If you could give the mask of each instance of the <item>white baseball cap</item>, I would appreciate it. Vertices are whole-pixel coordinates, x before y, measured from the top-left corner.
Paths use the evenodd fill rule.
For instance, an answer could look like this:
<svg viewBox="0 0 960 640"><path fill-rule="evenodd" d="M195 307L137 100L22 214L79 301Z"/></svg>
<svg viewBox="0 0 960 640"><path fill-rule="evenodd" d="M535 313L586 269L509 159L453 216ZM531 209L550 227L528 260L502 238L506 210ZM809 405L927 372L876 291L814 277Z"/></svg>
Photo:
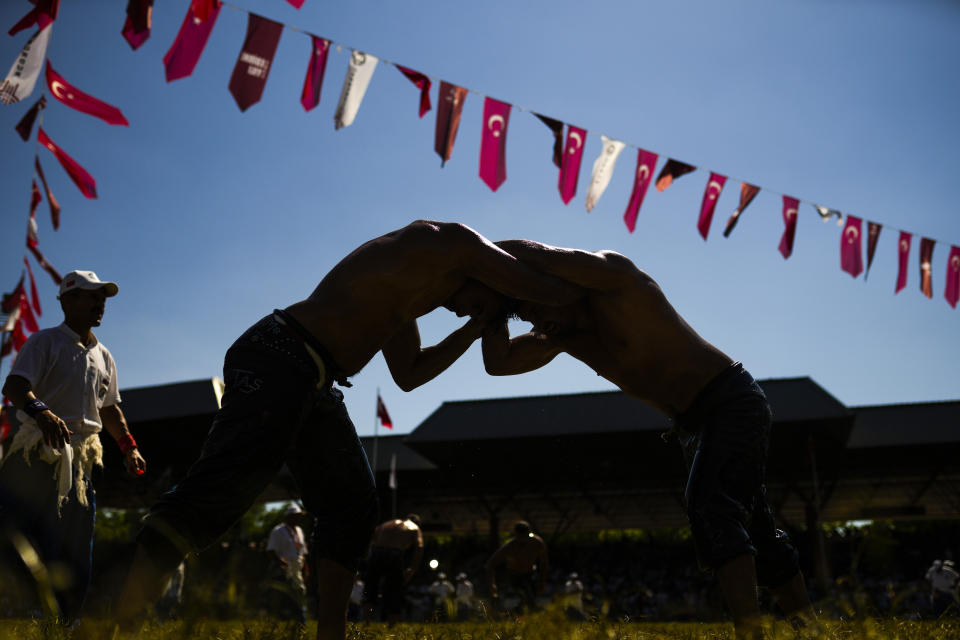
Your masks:
<svg viewBox="0 0 960 640"><path fill-rule="evenodd" d="M66 274L61 282L58 297L66 292L76 289L95 290L95 289L104 288L107 297L115 296L118 292L118 285L113 282L107 282L101 281L93 271L75 270Z"/></svg>
<svg viewBox="0 0 960 640"><path fill-rule="evenodd" d="M297 515L302 513L302 510L296 504L292 504L287 506L284 512L285 517L293 515Z"/></svg>

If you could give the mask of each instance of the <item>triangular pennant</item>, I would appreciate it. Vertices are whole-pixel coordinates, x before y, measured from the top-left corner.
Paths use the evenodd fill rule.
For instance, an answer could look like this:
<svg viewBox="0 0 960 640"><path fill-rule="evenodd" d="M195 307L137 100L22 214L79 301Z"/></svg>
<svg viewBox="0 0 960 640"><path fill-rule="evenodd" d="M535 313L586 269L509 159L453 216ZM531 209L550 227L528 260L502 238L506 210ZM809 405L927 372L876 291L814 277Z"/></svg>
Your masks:
<svg viewBox="0 0 960 640"><path fill-rule="evenodd" d="M799 200L785 195L781 197L783 202L782 216L785 227L778 249L785 260L792 255L798 215Z"/></svg>
<svg viewBox="0 0 960 640"><path fill-rule="evenodd" d="M657 178L656 183L656 187L659 192L663 192L666 189L678 178L695 170L697 167L672 159L668 159Z"/></svg>
<svg viewBox="0 0 960 640"><path fill-rule="evenodd" d="M505 152L511 105L491 98L487 97L484 104L483 120L484 124L482 135L479 175L484 182L495 192L506 179L506 171Z"/></svg>
<svg viewBox="0 0 960 640"><path fill-rule="evenodd" d="M591 182L588 188L585 204L587 212L591 212L608 186L613 174L616 162L620 154L625 147L625 143L601 135L602 147L600 155L596 158L592 169Z"/></svg>
<svg viewBox="0 0 960 640"><path fill-rule="evenodd" d="M553 162L558 169L562 167L563 151L564 146L563 133L563 122L540 114L534 113L534 115L550 129L554 136L553 153Z"/></svg>
<svg viewBox="0 0 960 640"><path fill-rule="evenodd" d="M850 214L847 219L841 238L841 269L855 278L863 271L862 250L862 243L861 239L862 231L862 220Z"/></svg>
<svg viewBox="0 0 960 640"><path fill-rule="evenodd" d="M634 174L634 183L630 198L624 216L624 222L631 233L635 230L636 222L639 211L655 170L658 155L638 148L637 165Z"/></svg>
<svg viewBox="0 0 960 640"><path fill-rule="evenodd" d="M118 125L129 126L129 123L118 108L102 101L74 87L53 69L48 58L46 68L46 81L53 96L62 103L76 110L98 118L112 125Z"/></svg>
<svg viewBox="0 0 960 640"><path fill-rule="evenodd" d="M726 181L726 176L711 171L703 196L700 213L697 224L697 229L704 240L707 240L709 230L716 205Z"/></svg>
<svg viewBox="0 0 960 640"><path fill-rule="evenodd" d="M311 35L311 54L301 95L301 104L306 111L310 111L318 105L320 101L321 92L331 41Z"/></svg>
<svg viewBox="0 0 960 640"><path fill-rule="evenodd" d="M282 24L249 12L246 36L229 82L229 90L242 112L260 101L283 30Z"/></svg>
<svg viewBox="0 0 960 640"><path fill-rule="evenodd" d="M38 142L50 150L56 157L71 178L80 190L87 198L94 199L97 197L95 180L84 168L52 141L41 127L38 130Z"/></svg>
<svg viewBox="0 0 960 640"><path fill-rule="evenodd" d="M58 230L60 222L60 213L61 209L59 204L49 187L40 163L38 156L35 156L35 169L43 184L50 209L51 218L51 222L54 230Z"/></svg>
<svg viewBox="0 0 960 640"><path fill-rule="evenodd" d="M0 101L4 104L10 104L26 98L32 93L44 62L52 28L50 24L32 36L21 50L2 84L0 84Z"/></svg>
<svg viewBox="0 0 960 640"><path fill-rule="evenodd" d="M463 107L468 90L442 80L438 92L438 104L435 134L435 151L441 158L441 167L450 159L460 123Z"/></svg>
<svg viewBox="0 0 960 640"><path fill-rule="evenodd" d="M760 190L760 188L745 182L741 182L740 202L738 207L733 213L729 219L723 233L724 237L728 237L738 222L739 217L742 213L752 201Z"/></svg>
<svg viewBox="0 0 960 640"><path fill-rule="evenodd" d="M400 65L396 65L397 69L415 85L420 89L419 116L421 118L432 109L429 94L432 84L430 79L424 74Z"/></svg>
<svg viewBox="0 0 960 640"><path fill-rule="evenodd" d="M192 74L202 54L219 14L221 7L219 0L192 0L175 40L163 58L166 81L170 82L188 76Z"/></svg>
<svg viewBox="0 0 960 640"><path fill-rule="evenodd" d="M15 128L18 133L25 142L30 140L34 123L40 111L45 108L46 104L45 96L41 96L25 114L17 124Z"/></svg>
<svg viewBox="0 0 960 640"><path fill-rule="evenodd" d="M121 34L133 50L137 49L149 38L152 25L152 18L153 0L129 0L126 11L127 16Z"/></svg>

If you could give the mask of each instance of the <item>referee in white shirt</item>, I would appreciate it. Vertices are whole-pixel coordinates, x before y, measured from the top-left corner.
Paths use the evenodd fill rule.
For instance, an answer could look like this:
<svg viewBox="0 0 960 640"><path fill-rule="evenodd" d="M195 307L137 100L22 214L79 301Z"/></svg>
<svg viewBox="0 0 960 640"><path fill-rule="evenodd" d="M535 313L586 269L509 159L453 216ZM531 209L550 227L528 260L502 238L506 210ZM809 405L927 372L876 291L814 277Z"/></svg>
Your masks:
<svg viewBox="0 0 960 640"><path fill-rule="evenodd" d="M46 567L63 579L51 580L62 623L70 624L78 617L90 583L94 519L96 510L95 491L90 480L93 465L102 466L102 448L98 434L105 427L123 452L128 473L134 476L143 475L146 466L118 405L120 401L116 369L113 358L92 332L92 327L99 326L104 312L106 298L116 295L119 287L114 282L102 282L93 271L72 271L63 278L58 296L65 318L63 324L34 333L21 348L2 390L16 408L20 427L0 467L0 543L5 544L9 538L29 541Z"/></svg>

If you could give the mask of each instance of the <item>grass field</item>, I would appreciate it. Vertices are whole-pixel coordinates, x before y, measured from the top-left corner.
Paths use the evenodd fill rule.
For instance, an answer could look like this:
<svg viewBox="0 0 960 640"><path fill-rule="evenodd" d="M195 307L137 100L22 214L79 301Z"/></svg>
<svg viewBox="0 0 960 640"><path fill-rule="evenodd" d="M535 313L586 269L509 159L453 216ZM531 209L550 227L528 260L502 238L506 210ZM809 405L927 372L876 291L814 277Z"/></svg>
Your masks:
<svg viewBox="0 0 960 640"><path fill-rule="evenodd" d="M733 639L733 629L730 623L569 622L557 612L548 611L513 620L458 623L405 623L390 627L381 623L349 624L347 640L660 640ZM91 638L117 640L286 640L314 637L315 625L309 622L306 631L269 621L221 621L198 619L161 624L147 623L137 632L120 632L109 621L89 620L73 632L32 620L0 620L0 637L4 640L77 640ZM824 622L825 634L798 634L784 621L768 620L767 627L771 640L824 637L840 640L954 640L960 637L960 620L954 618L938 621L911 621L869 618L861 620Z"/></svg>

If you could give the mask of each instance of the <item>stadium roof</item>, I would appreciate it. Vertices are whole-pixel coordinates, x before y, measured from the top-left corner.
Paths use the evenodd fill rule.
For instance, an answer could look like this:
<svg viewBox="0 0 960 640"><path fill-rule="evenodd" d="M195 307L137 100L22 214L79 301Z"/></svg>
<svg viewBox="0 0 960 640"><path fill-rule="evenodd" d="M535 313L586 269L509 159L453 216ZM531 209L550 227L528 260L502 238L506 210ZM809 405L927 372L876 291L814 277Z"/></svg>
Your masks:
<svg viewBox="0 0 960 640"><path fill-rule="evenodd" d="M930 445L960 442L960 401L882 405L857 407L853 409L856 416L853 429L846 447L853 449L910 445Z"/></svg>

